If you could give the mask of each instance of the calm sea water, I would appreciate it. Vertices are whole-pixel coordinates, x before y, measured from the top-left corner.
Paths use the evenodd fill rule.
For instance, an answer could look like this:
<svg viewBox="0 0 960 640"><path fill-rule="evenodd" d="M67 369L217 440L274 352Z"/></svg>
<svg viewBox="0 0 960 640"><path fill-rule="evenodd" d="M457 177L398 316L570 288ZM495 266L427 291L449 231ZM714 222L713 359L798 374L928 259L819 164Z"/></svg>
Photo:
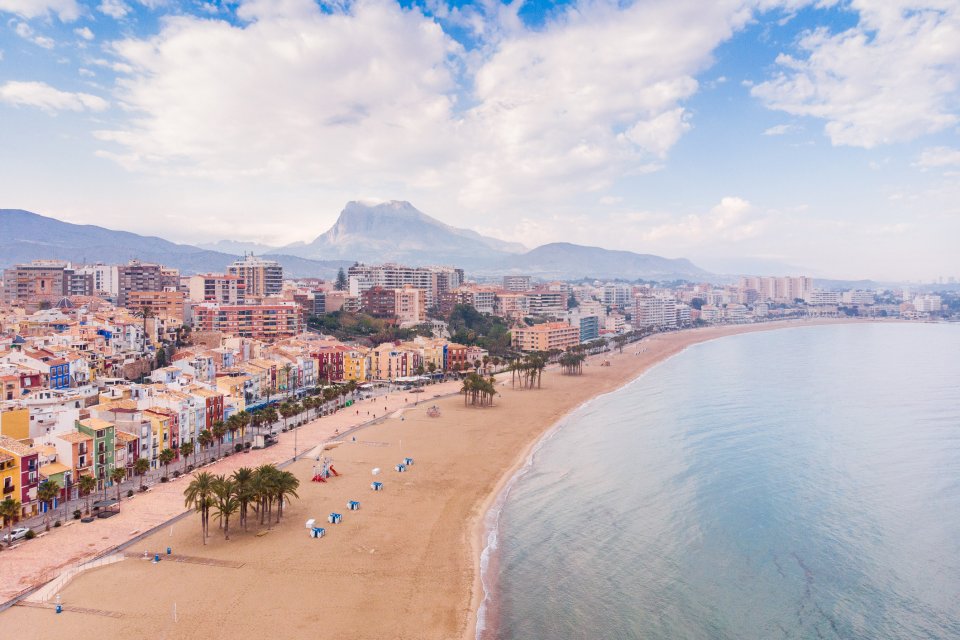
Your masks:
<svg viewBox="0 0 960 640"><path fill-rule="evenodd" d="M850 638L877 639L960 638L960 325L871 325L797 328L738 336L698 345L656 367L632 384L582 408L545 442L507 496L486 581L494 585L483 638L518 639L605 638L693 639Z"/></svg>

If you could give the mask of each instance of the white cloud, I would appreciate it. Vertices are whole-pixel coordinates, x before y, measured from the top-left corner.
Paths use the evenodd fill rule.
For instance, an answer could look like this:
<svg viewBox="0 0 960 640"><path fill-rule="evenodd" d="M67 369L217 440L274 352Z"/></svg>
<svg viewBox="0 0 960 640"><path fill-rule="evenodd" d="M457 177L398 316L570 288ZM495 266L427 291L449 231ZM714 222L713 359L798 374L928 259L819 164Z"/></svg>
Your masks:
<svg viewBox="0 0 960 640"><path fill-rule="evenodd" d="M958 123L957 102L960 97L960 5L952 0L854 0L849 5L860 14L857 26L840 33L831 33L824 27L808 32L799 40L800 58L782 53L776 60L781 69L775 77L752 88L751 93L770 108L801 116L809 116L826 120L825 131L835 145L849 145L870 148L878 145L909 140L946 129Z"/></svg>
<svg viewBox="0 0 960 640"><path fill-rule="evenodd" d="M42 17L51 14L56 14L62 22L67 22L75 20L80 16L80 8L76 0L0 0L0 12L6 12L13 13L28 19Z"/></svg>
<svg viewBox="0 0 960 640"><path fill-rule="evenodd" d="M515 16L520 3L483 5L483 10L449 11L446 19L468 22L483 41L477 50L466 52L446 34L435 20L386 0L361 0L346 7L320 10L312 0L248 1L239 7L242 24L183 16L165 18L156 37L116 42L112 51L118 63L129 67L130 77L120 80L117 101L130 110L131 121L96 134L117 146L102 153L135 170L230 179L263 179L338 186L359 192L395 195L441 194L446 202L473 211L521 210L534 201L542 206L567 200L572 194L601 191L619 177L654 171L692 123L683 103L699 89L695 75L712 64L711 51L751 17L738 0L704 4L695 0L623 7L612 0L581 0L538 30L527 30Z"/></svg>
<svg viewBox="0 0 960 640"><path fill-rule="evenodd" d="M763 135L767 136L779 136L788 134L798 129L797 125L787 124L781 124L765 129Z"/></svg>
<svg viewBox="0 0 960 640"><path fill-rule="evenodd" d="M87 27L81 27L83 28L74 29L74 33L76 34L85 40L89 41L93 40L95 36L91 30Z"/></svg>
<svg viewBox="0 0 960 640"><path fill-rule="evenodd" d="M717 242L738 242L756 237L762 233L766 225L766 218L758 213L754 207L745 199L734 196L726 196L707 213L688 215L675 222L670 222L654 226L642 234L645 240L651 242L669 242L679 245L694 246Z"/></svg>
<svg viewBox="0 0 960 640"><path fill-rule="evenodd" d="M55 41L48 37L36 34L34 30L25 22L19 22L15 24L14 29L15 33L22 38L31 42L45 49L52 49L55 45Z"/></svg>
<svg viewBox="0 0 960 640"><path fill-rule="evenodd" d="M18 106L28 106L35 107L52 114L58 111L102 111L108 108L108 103L100 97L86 93L61 91L42 82L30 82L10 81L0 86L0 102Z"/></svg>
<svg viewBox="0 0 960 640"><path fill-rule="evenodd" d="M122 19L132 10L129 6L121 0L102 0L97 9L102 13L115 19Z"/></svg>
<svg viewBox="0 0 960 640"><path fill-rule="evenodd" d="M960 150L942 146L924 149L919 158L916 164L923 168L935 168L956 165L960 165Z"/></svg>

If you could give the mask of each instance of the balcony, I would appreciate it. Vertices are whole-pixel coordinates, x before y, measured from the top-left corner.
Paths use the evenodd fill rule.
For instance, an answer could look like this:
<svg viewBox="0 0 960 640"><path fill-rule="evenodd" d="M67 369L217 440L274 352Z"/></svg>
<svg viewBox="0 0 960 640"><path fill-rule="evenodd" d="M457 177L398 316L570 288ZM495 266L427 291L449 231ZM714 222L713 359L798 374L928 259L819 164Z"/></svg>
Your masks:
<svg viewBox="0 0 960 640"><path fill-rule="evenodd" d="M15 491L15 487L11 485L12 486L4 486L3 489L2 494L5 496L10 494L14 492Z"/></svg>

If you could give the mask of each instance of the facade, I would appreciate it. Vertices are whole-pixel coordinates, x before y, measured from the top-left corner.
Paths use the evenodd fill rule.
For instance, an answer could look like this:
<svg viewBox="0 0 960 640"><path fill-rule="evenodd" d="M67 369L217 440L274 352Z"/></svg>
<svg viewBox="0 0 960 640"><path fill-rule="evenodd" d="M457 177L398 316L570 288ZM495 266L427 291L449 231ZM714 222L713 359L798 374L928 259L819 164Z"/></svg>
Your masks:
<svg viewBox="0 0 960 640"><path fill-rule="evenodd" d="M580 343L580 329L565 322L551 322L527 327L519 327L512 330L513 345L523 351L548 351L554 349L565 350Z"/></svg>
<svg viewBox="0 0 960 640"><path fill-rule="evenodd" d="M194 327L200 331L221 332L232 336L271 340L294 336L302 332L305 326L302 309L296 303L282 303L258 305L221 305L213 303L202 303L193 308Z"/></svg>
<svg viewBox="0 0 960 640"><path fill-rule="evenodd" d="M464 273L462 269L451 267L412 267L391 263L379 265L366 265L360 264L352 266L348 269L349 290L351 295L360 296L367 290L377 286L386 289L398 289L408 286L424 290L424 308L430 308L439 303L442 294L457 288L464 282Z"/></svg>
<svg viewBox="0 0 960 640"><path fill-rule="evenodd" d="M633 318L633 324L635 328L652 326L657 327L677 327L676 301L671 298L666 298L641 295L636 297Z"/></svg>
<svg viewBox="0 0 960 640"><path fill-rule="evenodd" d="M39 486L39 456L38 451L18 441L6 436L0 436L0 460L7 460L3 463L8 472L4 474L3 483L4 497L10 496L21 502L22 515L26 516L36 513L37 490ZM12 475L12 482L6 479Z"/></svg>
<svg viewBox="0 0 960 640"><path fill-rule="evenodd" d="M179 291L168 290L164 291L132 291L127 293L126 300L126 306L130 309L145 314L149 317L156 318L171 318L183 321L185 317L185 294Z"/></svg>
<svg viewBox="0 0 960 640"><path fill-rule="evenodd" d="M63 297L67 292L67 262L38 260L27 264L19 264L4 271L3 278L4 282L3 301L8 304L18 301L55 298Z"/></svg>
<svg viewBox="0 0 960 640"><path fill-rule="evenodd" d="M262 259L251 255L239 260L228 266L228 274L242 279L244 283L244 297L263 297L280 294L283 287L283 268L278 262Z"/></svg>
<svg viewBox="0 0 960 640"><path fill-rule="evenodd" d="M210 302L230 305L245 304L245 284L243 278L238 275L209 274L192 275L188 280L189 301L197 303Z"/></svg>
<svg viewBox="0 0 960 640"><path fill-rule="evenodd" d="M503 289L510 292L523 292L532 289L532 277L527 275L511 275L509 276L504 276L502 281Z"/></svg>
<svg viewBox="0 0 960 640"><path fill-rule="evenodd" d="M164 291L165 280L162 274L163 266L156 264L142 263L136 260L131 260L128 264L118 266L117 271L118 282L117 287L117 306L127 306L129 294L136 291Z"/></svg>

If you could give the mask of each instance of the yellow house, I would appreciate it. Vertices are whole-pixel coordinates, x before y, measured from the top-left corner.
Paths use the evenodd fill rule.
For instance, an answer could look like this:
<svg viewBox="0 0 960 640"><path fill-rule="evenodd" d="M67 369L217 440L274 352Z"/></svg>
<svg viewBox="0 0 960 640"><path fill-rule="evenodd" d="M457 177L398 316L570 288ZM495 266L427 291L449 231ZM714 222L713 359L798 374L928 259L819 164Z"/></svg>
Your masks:
<svg viewBox="0 0 960 640"><path fill-rule="evenodd" d="M29 409L24 408L0 412L0 435L7 436L16 440L23 440L30 438L29 429Z"/></svg>
<svg viewBox="0 0 960 640"><path fill-rule="evenodd" d="M368 351L360 349L352 349L343 353L344 380L353 381L360 383L368 380L370 373L370 359Z"/></svg>
<svg viewBox="0 0 960 640"><path fill-rule="evenodd" d="M20 471L17 458L6 451L0 450L0 490L2 490L2 494L0 494L0 500L10 497L16 500L20 500L21 495L19 489Z"/></svg>

